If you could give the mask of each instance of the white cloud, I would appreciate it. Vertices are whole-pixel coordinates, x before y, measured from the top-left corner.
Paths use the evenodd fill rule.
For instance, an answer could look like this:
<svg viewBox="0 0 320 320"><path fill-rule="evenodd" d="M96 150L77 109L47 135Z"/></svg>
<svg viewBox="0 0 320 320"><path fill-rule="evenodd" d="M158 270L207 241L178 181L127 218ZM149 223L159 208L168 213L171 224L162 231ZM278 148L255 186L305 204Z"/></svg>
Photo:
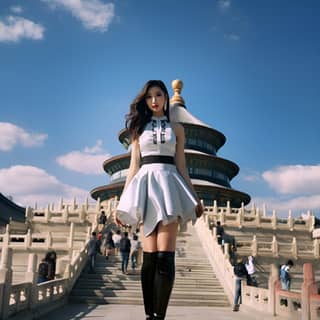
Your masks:
<svg viewBox="0 0 320 320"><path fill-rule="evenodd" d="M22 17L14 16L9 16L4 19L0 21L0 42L17 42L24 38L28 39L39 40L43 39L45 28L40 24L34 23L33 21L26 19Z"/></svg>
<svg viewBox="0 0 320 320"><path fill-rule="evenodd" d="M231 6L231 1L229 0L218 0L218 6L220 10L224 11L228 10Z"/></svg>
<svg viewBox="0 0 320 320"><path fill-rule="evenodd" d="M38 134L30 133L19 127L11 123L4 122L0 122L0 151L8 151L12 149L15 145L20 144L25 147L41 146L47 138L47 134Z"/></svg>
<svg viewBox="0 0 320 320"><path fill-rule="evenodd" d="M267 171L262 174L263 179L268 183L270 187L281 194L307 194L309 195L320 194L320 165L293 165L289 166L281 166L276 168L272 170Z"/></svg>
<svg viewBox="0 0 320 320"><path fill-rule="evenodd" d="M75 198L79 199L82 203L88 197L90 197L88 191L62 183L55 177L49 174L44 170L39 167L18 165L7 168L0 169L0 189L3 194L12 196L14 202L16 202L24 206L32 206L36 203L41 206L45 206L50 203L58 203L61 196L66 202L70 202Z"/></svg>
<svg viewBox="0 0 320 320"><path fill-rule="evenodd" d="M12 12L18 14L23 12L23 10L21 6L11 6L10 9Z"/></svg>
<svg viewBox="0 0 320 320"><path fill-rule="evenodd" d="M57 157L57 162L62 166L70 170L78 172L85 174L91 174L100 175L104 173L102 166L103 162L107 159L111 157L111 155L104 152L102 148L102 140L97 140L96 145L91 148L87 147L82 151L72 151L64 155Z"/></svg>
<svg viewBox="0 0 320 320"><path fill-rule="evenodd" d="M309 196L301 196L295 197L288 199L282 199L278 197L254 197L251 201L251 203L255 203L257 207L262 208L265 203L268 213L271 214L272 210L276 210L280 216L286 216L291 209L293 216L297 216L303 214L301 213L309 211L316 213L320 213L320 195L313 195Z"/></svg>
<svg viewBox="0 0 320 320"><path fill-rule="evenodd" d="M66 10L71 12L73 16L81 21L85 28L90 29L95 29L103 32L107 31L107 30L115 15L114 8L114 4L110 3L106 4L99 0L41 0L47 3L53 8L57 7L61 7Z"/></svg>

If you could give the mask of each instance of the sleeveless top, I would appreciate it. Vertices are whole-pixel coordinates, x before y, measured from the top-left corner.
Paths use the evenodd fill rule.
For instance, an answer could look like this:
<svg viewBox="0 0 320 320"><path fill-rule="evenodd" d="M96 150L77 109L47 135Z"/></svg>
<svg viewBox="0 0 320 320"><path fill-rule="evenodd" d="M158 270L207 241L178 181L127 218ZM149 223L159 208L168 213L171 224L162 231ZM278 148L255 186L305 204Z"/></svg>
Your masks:
<svg viewBox="0 0 320 320"><path fill-rule="evenodd" d="M166 116L158 117L153 116L150 121L147 123L143 132L139 138L140 151L142 157L146 156L155 155L172 156L173 158L175 154L176 144L176 136Z"/></svg>

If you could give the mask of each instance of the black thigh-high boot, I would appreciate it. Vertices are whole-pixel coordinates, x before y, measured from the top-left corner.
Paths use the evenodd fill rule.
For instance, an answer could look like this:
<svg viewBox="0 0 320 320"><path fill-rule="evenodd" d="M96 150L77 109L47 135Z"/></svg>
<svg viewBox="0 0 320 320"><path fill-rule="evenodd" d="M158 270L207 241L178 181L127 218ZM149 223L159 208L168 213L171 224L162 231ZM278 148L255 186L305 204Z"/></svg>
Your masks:
<svg viewBox="0 0 320 320"><path fill-rule="evenodd" d="M157 259L157 267L155 276L154 289L154 319L165 319L166 312L170 297L174 281L175 275L175 252L163 251L159 251Z"/></svg>
<svg viewBox="0 0 320 320"><path fill-rule="evenodd" d="M143 296L145 312L147 316L147 319L152 319L154 310L153 304L154 298L153 294L154 290L154 282L155 274L157 259L157 252L143 252L143 263L141 269L141 280Z"/></svg>

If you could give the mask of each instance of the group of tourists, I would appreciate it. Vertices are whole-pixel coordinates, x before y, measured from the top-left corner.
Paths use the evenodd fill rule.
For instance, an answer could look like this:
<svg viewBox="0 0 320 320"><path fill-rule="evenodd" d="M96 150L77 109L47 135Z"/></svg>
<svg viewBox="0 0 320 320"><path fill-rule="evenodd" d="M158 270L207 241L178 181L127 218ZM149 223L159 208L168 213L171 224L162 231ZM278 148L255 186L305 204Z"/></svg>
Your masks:
<svg viewBox="0 0 320 320"><path fill-rule="evenodd" d="M235 293L234 300L233 311L239 311L239 307L241 303L241 291L242 281L246 281L247 286L258 286L258 282L255 274L256 272L256 267L254 261L254 257L250 256L246 258L238 258L236 263L233 268L234 273L235 277ZM280 265L279 272L279 278L282 290L289 291L291 286L291 281L292 277L290 273L291 269L294 265L293 261L289 259L284 265ZM287 299L281 299L279 304L287 305Z"/></svg>
<svg viewBox="0 0 320 320"><path fill-rule="evenodd" d="M105 233L106 234L102 233L103 229L97 234L93 231L88 245L89 267L89 273L95 273L95 266L97 253L105 256L106 260L110 259L115 256L119 254L121 255L121 270L123 274L127 274L129 261L131 258L131 267L134 271L137 267L139 262L140 252L142 248L141 243L139 240L138 235L139 230L137 228L136 233L130 233L127 231L120 232L122 231L118 229L114 232L110 230Z"/></svg>

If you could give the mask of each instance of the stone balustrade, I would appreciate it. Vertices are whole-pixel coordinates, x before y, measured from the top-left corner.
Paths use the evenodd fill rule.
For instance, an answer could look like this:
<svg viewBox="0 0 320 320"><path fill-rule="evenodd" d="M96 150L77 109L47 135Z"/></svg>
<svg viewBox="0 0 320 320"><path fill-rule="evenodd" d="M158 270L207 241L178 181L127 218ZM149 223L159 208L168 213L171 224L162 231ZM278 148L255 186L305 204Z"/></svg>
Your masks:
<svg viewBox="0 0 320 320"><path fill-rule="evenodd" d="M23 312L24 318L28 315L38 315L65 303L68 295L87 262L87 246L91 232L96 229L98 215L103 207L108 217L112 217L118 202L116 198L102 203L98 202L93 206L87 202L83 205L74 204L68 205L61 202L57 210L52 206L41 210L26 208L26 219L29 225L69 225L69 229L61 243L64 248L70 249L68 258L64 262L62 278L40 284L36 284L38 257L31 249L55 249L61 239L55 242L55 235L49 231L33 233L29 230L26 234L12 234L8 225L4 234L0 234L1 259L0 264L0 319L7 319L12 315ZM271 216L267 216L265 208L261 211L253 206L250 210L243 208L231 208L229 202L226 207L217 207L216 203L211 207L206 207L204 216L199 219L195 225L198 235L218 278L223 279L225 290L231 302L233 301L235 286L233 267L230 263L228 245L226 242L224 252L218 244L215 234L215 230L210 231L209 227L218 220L224 225L234 226L240 229L246 227L259 228L269 230L314 231L314 216L309 214L307 220L292 218L290 211L286 219L279 219L274 210ZM320 318L320 299L311 264L307 263L304 267L304 278L300 293L284 291L280 289L278 277L278 268L272 264L267 288L250 287L244 284L242 290L243 304L251 308L293 319L303 319L314 320ZM254 256L266 254L276 257L280 254L289 252L295 257L299 257L305 250L311 258L319 258L319 240L315 239L312 246L302 248L293 237L292 243L280 243L275 236L269 241L261 241L254 235L253 238L239 240L243 249ZM30 252L24 283L12 284L12 260L13 254L17 248L23 248ZM75 246L76 224L85 222L89 222L84 241L77 250L73 250ZM281 299L286 299L287 305L281 303Z"/></svg>
<svg viewBox="0 0 320 320"><path fill-rule="evenodd" d="M264 256L277 257L281 256L288 257L292 257L297 260L300 257L306 258L315 259L319 258L320 253L319 248L319 239L314 239L311 245L304 243L297 243L296 239L294 236L291 243L282 243L278 241L275 235L271 241L261 241L257 240L256 236L254 235L251 240L247 239L248 240L236 239L237 247L241 249L241 253L248 256L251 255L255 257L260 256Z"/></svg>
<svg viewBox="0 0 320 320"><path fill-rule="evenodd" d="M306 218L293 218L290 210L286 219L278 217L275 210L272 211L272 215L267 215L266 207L264 207L262 211L254 206L250 209L244 208L244 205L240 208L231 208L229 201L226 207L218 207L215 200L213 206L206 206L204 212L206 215L207 222L213 224L217 221L220 221L222 225L226 224L226 225L239 228L240 229L244 227L251 228L260 228L272 230L306 231L310 232L314 232L315 216L309 212L308 213Z"/></svg>
<svg viewBox="0 0 320 320"><path fill-rule="evenodd" d="M242 304L253 309L265 312L275 316L278 315L290 319L296 319L315 320L320 318L320 297L317 284L315 283L313 267L311 263L305 263L303 267L303 282L301 288L301 292L294 292L281 290L279 278L279 271L276 265L272 263L268 283L268 288L263 288L248 286L242 281ZM201 242L204 247L210 262L219 279L223 279L223 285L231 303L233 303L235 288L235 277L233 271L233 267L230 262L228 243L222 251L222 247L217 242L215 227L212 231L209 229L211 221L206 213L195 224L196 230ZM216 207L214 214L219 214L217 218L225 224L231 220L231 223L238 223L245 220L236 219L229 219L228 213L234 209L228 208L219 211ZM276 256L281 249L281 245L277 244L276 237L272 241L267 243L267 246L264 245L272 256ZM259 252L259 244L254 236L248 246ZM299 255L299 247L294 240L291 245L291 250ZM212 210L206 210L210 215L212 215ZM294 219L289 223L294 226ZM273 222L273 226L277 227L277 224Z"/></svg>
<svg viewBox="0 0 320 320"><path fill-rule="evenodd" d="M99 200L95 206L87 204L77 205L75 201L70 206L61 202L59 207L56 211L52 205L44 209L26 208L26 219L30 227L26 234L11 232L16 229L14 225L7 225L4 233L0 235L0 248L1 252L0 269L0 319L7 319L13 315L23 311L24 318L31 318L63 304L66 300L68 295L87 262L87 246L92 231L97 229L97 221L101 208L114 210L113 201L102 206ZM54 280L43 283L37 285L37 268L39 261L38 254L49 249L64 251L68 254L57 262L57 271L61 272L61 279ZM13 256L18 252L30 252L24 276L24 281L19 283L13 283L13 274L16 267L12 264ZM39 230L45 229L45 232L31 232L31 228ZM42 228L47 225L48 229Z"/></svg>

